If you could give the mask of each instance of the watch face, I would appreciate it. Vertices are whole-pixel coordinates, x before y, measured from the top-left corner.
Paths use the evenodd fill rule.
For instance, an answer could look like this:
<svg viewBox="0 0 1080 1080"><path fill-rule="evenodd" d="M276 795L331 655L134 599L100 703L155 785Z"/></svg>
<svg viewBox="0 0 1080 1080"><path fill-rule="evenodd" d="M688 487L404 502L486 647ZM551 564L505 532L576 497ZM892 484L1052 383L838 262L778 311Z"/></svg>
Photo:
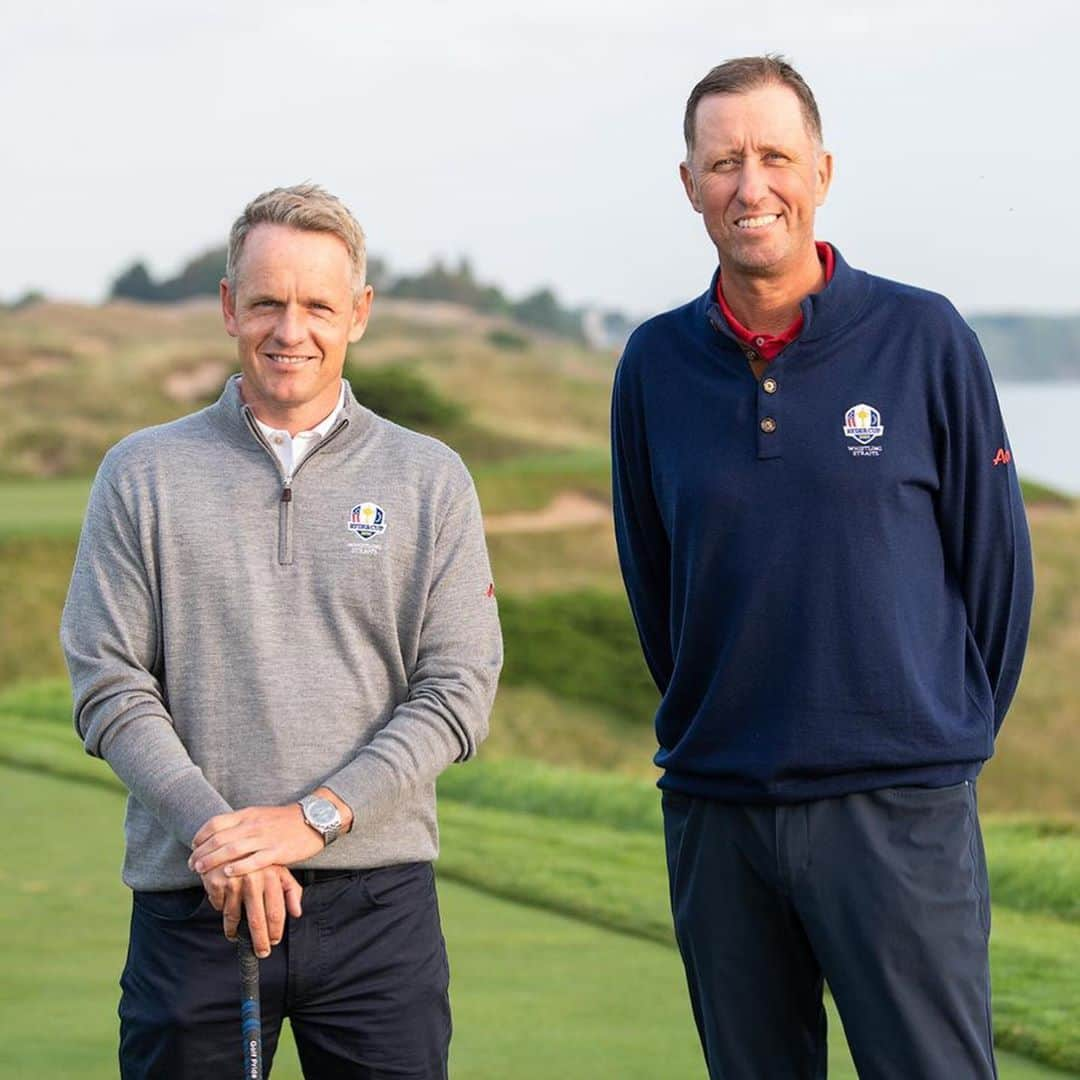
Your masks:
<svg viewBox="0 0 1080 1080"><path fill-rule="evenodd" d="M334 804L328 800L320 798L307 803L307 815L311 822L318 827L329 828L340 823L340 816Z"/></svg>

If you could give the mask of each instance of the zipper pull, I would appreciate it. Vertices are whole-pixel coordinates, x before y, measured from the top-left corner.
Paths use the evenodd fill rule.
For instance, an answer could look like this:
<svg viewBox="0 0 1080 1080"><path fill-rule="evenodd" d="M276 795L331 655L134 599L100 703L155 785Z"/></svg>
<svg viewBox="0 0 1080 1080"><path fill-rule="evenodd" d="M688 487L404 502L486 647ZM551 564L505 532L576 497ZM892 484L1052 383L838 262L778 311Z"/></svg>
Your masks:
<svg viewBox="0 0 1080 1080"><path fill-rule="evenodd" d="M286 484L283 488L281 496L281 503L291 503L292 499L292 490L290 485Z"/></svg>

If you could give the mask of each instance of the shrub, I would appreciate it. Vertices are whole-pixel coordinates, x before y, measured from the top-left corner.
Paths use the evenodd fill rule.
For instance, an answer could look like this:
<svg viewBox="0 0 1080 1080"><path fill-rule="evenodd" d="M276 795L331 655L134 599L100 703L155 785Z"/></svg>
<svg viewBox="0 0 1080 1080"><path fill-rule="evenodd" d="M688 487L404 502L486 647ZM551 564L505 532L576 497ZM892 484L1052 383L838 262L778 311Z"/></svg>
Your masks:
<svg viewBox="0 0 1080 1080"><path fill-rule="evenodd" d="M430 433L438 433L464 419L466 411L460 404L444 397L422 377L402 365L389 365L377 367L362 367L353 362L347 362L344 374L351 384L357 400L378 414L398 424Z"/></svg>
<svg viewBox="0 0 1080 1080"><path fill-rule="evenodd" d="M558 696L604 707L628 723L649 723L656 708L659 696L643 661L635 627L625 599L621 594L592 591L546 594L530 597L502 595L499 603L506 657L502 678L508 685L532 684L542 686Z"/></svg>
<svg viewBox="0 0 1080 1080"><path fill-rule="evenodd" d="M487 336L488 342L498 348L511 351L523 351L529 348L529 340L525 336L506 329L497 328L490 331Z"/></svg>

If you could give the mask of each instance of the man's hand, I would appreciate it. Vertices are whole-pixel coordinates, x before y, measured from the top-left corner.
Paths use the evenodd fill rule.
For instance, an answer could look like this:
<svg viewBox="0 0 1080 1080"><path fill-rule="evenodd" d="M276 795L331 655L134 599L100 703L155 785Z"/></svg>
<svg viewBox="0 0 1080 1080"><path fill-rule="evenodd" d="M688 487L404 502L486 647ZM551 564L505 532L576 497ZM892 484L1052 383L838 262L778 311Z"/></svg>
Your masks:
<svg viewBox="0 0 1080 1080"><path fill-rule="evenodd" d="M302 915L301 898L302 888L285 866L273 866L239 877L228 877L218 868L200 876L212 906L223 913L224 935L230 940L235 940L241 915L246 913L253 949L260 959L269 956L271 947L279 944L283 937L286 913L298 919Z"/></svg>
<svg viewBox="0 0 1080 1080"><path fill-rule="evenodd" d="M192 840L193 851L188 863L189 867L202 876L221 867L226 877L238 877L274 865L287 866L294 865L317 854L325 846L322 836L304 821L302 811L298 803L283 807L256 806L213 817L204 824ZM342 814L344 832L352 825L352 811L326 788L319 788L316 793L331 799Z"/></svg>

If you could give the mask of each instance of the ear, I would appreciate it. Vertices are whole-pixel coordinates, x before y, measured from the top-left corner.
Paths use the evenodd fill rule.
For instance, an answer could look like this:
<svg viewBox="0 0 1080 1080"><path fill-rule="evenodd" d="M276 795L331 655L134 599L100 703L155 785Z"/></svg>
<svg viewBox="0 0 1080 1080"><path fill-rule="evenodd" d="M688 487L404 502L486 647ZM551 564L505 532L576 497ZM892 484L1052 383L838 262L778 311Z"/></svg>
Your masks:
<svg viewBox="0 0 1080 1080"><path fill-rule="evenodd" d="M679 166L679 171L682 182L688 198L695 211L701 214L702 208L693 173L688 161L682 161Z"/></svg>
<svg viewBox="0 0 1080 1080"><path fill-rule="evenodd" d="M238 337L238 329L235 306L235 296L231 290L227 278L222 278L219 284L220 299L225 327L228 334L233 337Z"/></svg>
<svg viewBox="0 0 1080 1080"><path fill-rule="evenodd" d="M354 302L348 339L351 344L360 340L365 331L373 301L374 291L372 285L366 285Z"/></svg>
<svg viewBox="0 0 1080 1080"><path fill-rule="evenodd" d="M827 149L819 152L815 168L815 204L818 208L824 204L832 181L834 170L834 157Z"/></svg>

